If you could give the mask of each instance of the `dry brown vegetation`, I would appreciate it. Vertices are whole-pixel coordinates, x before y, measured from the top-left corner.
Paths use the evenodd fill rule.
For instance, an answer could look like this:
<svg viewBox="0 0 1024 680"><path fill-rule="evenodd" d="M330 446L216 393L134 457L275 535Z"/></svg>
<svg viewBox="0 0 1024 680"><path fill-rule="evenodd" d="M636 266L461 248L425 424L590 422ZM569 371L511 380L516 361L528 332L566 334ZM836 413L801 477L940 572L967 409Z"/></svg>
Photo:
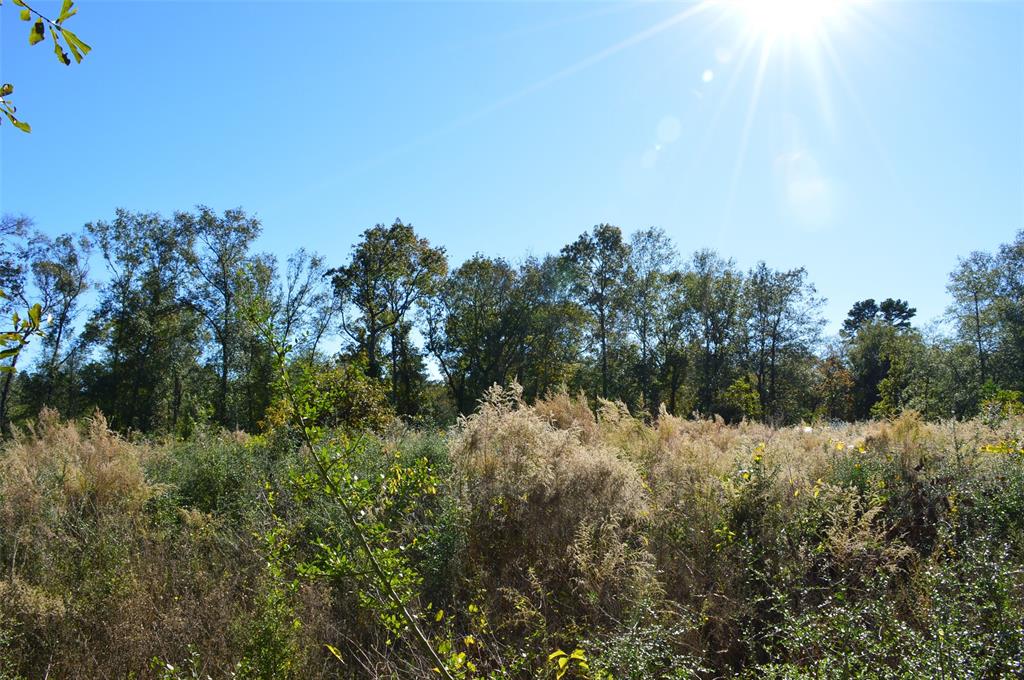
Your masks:
<svg viewBox="0 0 1024 680"><path fill-rule="evenodd" d="M911 412L892 421L783 428L661 416L649 425L620 407L559 393L528 406L517 389L493 388L478 410L444 436L400 430L372 439L349 464L362 476L375 478L382 460L427 464L440 486L418 512L386 512L382 491L367 491L367 508L394 536L427 536L408 553L412 605L462 677L544 677L554 650L583 648L591 669L572 668L577 677L672 678L741 675L787 677L1012 677L1023 667L1024 423L1019 417L928 424ZM31 429L18 434L0 453L0 677L414 677L428 668L400 631L393 635L359 576L301 568L318 562L316 543L334 532L330 499L295 490L303 456L285 432L258 437L208 433L184 443L130 442L111 433L100 415L76 425L45 411Z"/></svg>

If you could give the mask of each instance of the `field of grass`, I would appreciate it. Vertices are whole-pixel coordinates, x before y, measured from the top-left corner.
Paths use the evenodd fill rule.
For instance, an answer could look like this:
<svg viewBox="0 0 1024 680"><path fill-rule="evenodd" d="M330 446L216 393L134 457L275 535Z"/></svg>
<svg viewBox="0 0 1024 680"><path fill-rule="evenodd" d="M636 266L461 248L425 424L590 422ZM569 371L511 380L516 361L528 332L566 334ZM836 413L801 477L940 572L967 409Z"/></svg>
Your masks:
<svg viewBox="0 0 1024 680"><path fill-rule="evenodd" d="M0 453L0 678L423 678L440 676L360 550L360 533L453 678L850 678L1021 677L1024 664L1024 418L996 413L968 422L925 423L910 412L890 422L774 428L662 417L647 425L613 404L601 403L596 418L586 402L563 394L526 406L515 391L493 389L477 411L446 433L395 428L377 435L320 434L321 460L333 461L331 489L294 432L282 429L257 436L210 431L183 441L127 441L109 432L102 417L71 424L45 412ZM353 511L359 535L343 514L342 503Z"/></svg>

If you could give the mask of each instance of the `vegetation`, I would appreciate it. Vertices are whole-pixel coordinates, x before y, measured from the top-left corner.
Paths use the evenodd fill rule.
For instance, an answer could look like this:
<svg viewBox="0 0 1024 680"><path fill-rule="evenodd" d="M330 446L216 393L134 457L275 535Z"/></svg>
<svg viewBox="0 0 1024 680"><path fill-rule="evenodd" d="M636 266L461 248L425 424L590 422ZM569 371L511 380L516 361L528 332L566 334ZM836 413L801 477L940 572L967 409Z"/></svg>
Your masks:
<svg viewBox="0 0 1024 680"><path fill-rule="evenodd" d="M596 417L585 401L560 392L529 406L515 387L489 389L478 410L445 433L410 429L394 421L376 434L347 435L344 429L318 430L314 457L285 426L256 436L206 429L186 441L131 441L113 433L99 414L76 425L47 410L0 453L1 658L4 677L429 677L437 664L412 635L401 609L413 617L453 678L908 677L1019 677L1024 661L1024 551L1024 417L1015 414L927 423L911 411L890 422L786 428L676 418L664 412L653 425L628 414L621 404L603 401ZM358 535L364 535L400 606L372 573Z"/></svg>
<svg viewBox="0 0 1024 680"><path fill-rule="evenodd" d="M950 336L924 333L913 325L915 310L904 299L858 301L832 341L822 339L821 301L803 269L777 272L762 262L747 273L710 250L682 260L665 234L652 228L625 238L615 226L598 225L559 253L518 263L478 255L450 271L445 254L402 222L369 228L337 268L303 249L285 261L251 250L262 225L240 209L218 213L202 206L169 217L124 211L56 239L34 234L27 218L3 218L4 311L32 307L7 343L44 333L34 352L7 352L0 415L8 433L0 457L0 678L68 677L241 678L396 678L1019 677L1024 670L1024 325L1024 231L994 254L971 254L951 276ZM103 278L88 271L93 253L107 266Z"/></svg>
<svg viewBox="0 0 1024 680"><path fill-rule="evenodd" d="M39 303L41 317L52 319L30 369L4 378L0 423L34 418L44 405L74 420L100 409L116 431L185 436L208 424L255 433L263 430L280 395L272 344L252 329L252 310L259 310L290 350L290 373L334 373L383 396L388 412L412 424L446 426L472 411L490 387L518 382L528 403L559 389L623 403L634 414L653 421L663 408L670 415L789 425L818 419L852 421L916 410L926 419L969 418L984 413L990 399L1024 391L1024 231L994 254L972 253L951 275L947 335L914 327L916 310L904 299L855 301L836 338L823 337L822 301L803 268L779 272L762 262L744 273L731 261L704 249L683 262L666 234L654 228L625 237L617 227L600 224L557 253L519 263L478 254L450 271L445 253L400 221L365 230L346 261L335 267L302 248L284 261L252 249L262 225L240 208L219 213L200 207L168 217L118 210L112 220L89 223L81 234L33 235L29 218L3 218L1 289L8 292L7 313ZM101 256L106 272L89 273L91 254Z"/></svg>

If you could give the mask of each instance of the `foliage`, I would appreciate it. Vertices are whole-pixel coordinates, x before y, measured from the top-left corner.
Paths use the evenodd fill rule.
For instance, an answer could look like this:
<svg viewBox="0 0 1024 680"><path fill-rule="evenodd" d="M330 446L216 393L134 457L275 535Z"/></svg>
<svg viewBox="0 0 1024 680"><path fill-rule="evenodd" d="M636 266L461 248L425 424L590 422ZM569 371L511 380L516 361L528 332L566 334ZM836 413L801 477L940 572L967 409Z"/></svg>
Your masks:
<svg viewBox="0 0 1024 680"><path fill-rule="evenodd" d="M19 13L20 20L31 23L29 34L29 45L35 45L46 40L47 28L54 45L54 52L61 63L70 66L71 60L64 47L70 50L76 62L80 63L85 55L91 51L91 47L64 26L64 22L78 13L72 0L64 0L59 13L55 19L48 18L29 5L25 0L11 0L14 5L22 8ZM9 99L14 90L14 85L7 83L0 86L0 110L15 127L24 132L31 132L30 125L16 117L17 108Z"/></svg>
<svg viewBox="0 0 1024 680"><path fill-rule="evenodd" d="M494 389L476 412L446 435L397 429L356 439L325 427L312 451L285 437L198 430L190 441L131 442L112 433L99 416L84 424L63 423L50 411L0 452L0 636L6 677L65 675L160 677L428 677L436 663L416 640L401 607L412 615L453 678L572 677L603 678L972 676L1014 677L1024 661L1020 629L1024 539L1024 420L1010 412L998 421L930 423L909 414L888 422L775 429L748 421L732 427L719 420L684 420L664 413L652 424L607 401L595 417L586 400L557 395L533 408L517 392ZM396 602L373 574L370 554L386 574Z"/></svg>

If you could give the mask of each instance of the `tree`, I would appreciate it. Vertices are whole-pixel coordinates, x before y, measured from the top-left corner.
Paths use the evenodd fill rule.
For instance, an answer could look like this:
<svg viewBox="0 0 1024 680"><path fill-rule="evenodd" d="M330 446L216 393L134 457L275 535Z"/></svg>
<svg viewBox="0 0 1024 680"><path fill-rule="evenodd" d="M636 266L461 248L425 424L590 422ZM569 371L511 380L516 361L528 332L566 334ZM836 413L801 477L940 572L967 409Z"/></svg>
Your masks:
<svg viewBox="0 0 1024 680"><path fill-rule="evenodd" d="M658 353L658 330L668 312L667 301L667 287L670 273L677 266L678 254L666 233L662 229L651 228L633 233L630 242L625 288L628 307L629 325L639 348L639 360L636 370L640 391L644 405L652 414L657 412L660 400L657 393Z"/></svg>
<svg viewBox="0 0 1024 680"><path fill-rule="evenodd" d="M1024 229L1017 232L1015 241L1001 245L997 258L997 269L999 273L997 288L998 299L996 305L1000 323L999 376L1000 388L1024 391Z"/></svg>
<svg viewBox="0 0 1024 680"><path fill-rule="evenodd" d="M723 259L711 250L701 250L694 254L689 270L684 275L684 306L682 311L686 319L686 332L693 340L698 383L696 390L696 406L702 414L712 414L719 405L719 399L725 387L731 383L731 363L738 348L743 328L740 312L741 308L742 274L736 271L733 261Z"/></svg>
<svg viewBox="0 0 1024 680"><path fill-rule="evenodd" d="M64 0L60 12L53 21L29 5L25 0L12 0L13 4L22 8L19 15L21 20L31 23L29 34L29 45L35 45L46 40L47 28L54 44L54 51L59 61L65 65L70 65L71 60L64 48L70 50L76 62L80 63L84 56L91 51L90 47L64 26L65 22L78 12L71 0ZM16 118L16 106L8 99L14 91L14 86L8 82L0 86L0 110L14 126L26 133L31 132L30 124Z"/></svg>
<svg viewBox="0 0 1024 680"><path fill-rule="evenodd" d="M433 295L447 271L447 260L443 248L433 248L426 239L417 236L412 226L397 220L389 227L380 223L362 233L360 242L355 245L348 265L330 270L341 312L342 328L354 344L358 353L366 357L368 377L375 379L384 378L382 359L384 341L389 340L391 391L392 404L398 406L400 385L411 380L400 375L400 368L412 366L413 347L408 339L411 324L406 323L416 307Z"/></svg>
<svg viewBox="0 0 1024 680"><path fill-rule="evenodd" d="M13 329L0 335L0 360L7 361L0 368L4 373L0 390L0 431L5 435L10 435L9 414L10 398L16 369L23 347L27 345L30 337L41 332L43 310L41 304L30 302L28 298L28 283L31 264L43 251L39 238L30 236L32 221L25 217L4 216L0 221L0 311L12 314ZM28 309L29 313L24 320L18 315L17 309Z"/></svg>
<svg viewBox="0 0 1024 680"><path fill-rule="evenodd" d="M223 425L233 424L230 416L229 381L239 347L243 323L238 314L238 293L250 258L249 249L262 230L258 219L248 216L241 208L224 211L220 216L205 206L199 205L194 214L181 212L175 215L176 229L183 234L188 234L188 245L195 243L195 248L182 248L181 253L188 265L196 284L190 297L191 306L201 315L214 339L216 350L213 357L218 376L218 385L215 402L215 419Z"/></svg>
<svg viewBox="0 0 1024 680"><path fill-rule="evenodd" d="M990 378L989 359L995 347L995 327L998 321L996 310L998 275L992 255L981 252L974 252L968 258L958 260L958 268L951 274L947 290L953 299L946 313L954 320L959 338L974 345L978 372L977 381L978 389Z"/></svg>
<svg viewBox="0 0 1024 680"><path fill-rule="evenodd" d="M56 395L62 372L69 366L75 366L82 345L74 341L73 326L81 310L81 298L89 287L89 259L92 249L91 241L84 235L65 234L52 239L45 239L39 255L31 264L32 277L43 312L51 321L42 340L43 354L40 364L42 382L38 395L41 399L40 406L44 404L56 407L69 416L74 410L72 403L71 376L66 376L66 387L61 398Z"/></svg>
<svg viewBox="0 0 1024 680"><path fill-rule="evenodd" d="M432 353L461 413L469 413L475 408L477 401L491 385L496 383L503 386L520 376L529 337L530 310L518 272L504 260L476 255L464 263L445 279L431 304L427 319L427 348Z"/></svg>
<svg viewBox="0 0 1024 680"><path fill-rule="evenodd" d="M301 248L288 257L279 293L280 321L280 337L298 349L300 353L310 360L314 358L322 341L330 335L333 323L339 311L337 300L333 294L324 257Z"/></svg>
<svg viewBox="0 0 1024 680"><path fill-rule="evenodd" d="M134 213L118 208L113 221L86 224L86 228L107 265L108 280L100 289L100 302L87 323L83 340L90 345L104 348L99 362L85 368L86 391L90 399L108 416L112 425L123 430L132 429L147 432L175 429L184 416L187 402L198 398L196 362L202 348L199 336L201 324L194 301L186 295L191 283L189 277L194 233L179 220L168 220L154 213Z"/></svg>
<svg viewBox="0 0 1024 680"><path fill-rule="evenodd" d="M573 274L572 291L579 303L592 314L594 321L592 336L597 345L600 368L600 386L601 396L607 399L610 394L609 347L612 335L617 329L622 308L622 285L628 262L629 246L623 242L620 228L607 224L599 224L594 227L591 233L584 233L573 243L562 249L562 256Z"/></svg>
<svg viewBox="0 0 1024 680"><path fill-rule="evenodd" d="M853 394L855 389L855 380L853 374L844 364L841 357L836 352L831 352L822 360L816 363L816 378L813 390L815 401L815 414L830 420L852 420L854 416Z"/></svg>
<svg viewBox="0 0 1024 680"><path fill-rule="evenodd" d="M888 298L877 305L874 299L868 299L854 303L842 327L841 333L846 336L852 336L863 326L868 323L879 320L892 327L905 329L911 326L910 320L916 315L916 309L909 306L905 300Z"/></svg>
<svg viewBox="0 0 1024 680"><path fill-rule="evenodd" d="M779 375L787 361L804 362L812 350L824 323L819 314L823 301L817 297L815 288L807 279L806 271L802 268L781 272L770 269L762 262L750 271L744 283L743 295L747 309L747 353L752 363L761 415L777 423L785 418L781 408L780 391L782 380Z"/></svg>
<svg viewBox="0 0 1024 680"><path fill-rule="evenodd" d="M522 367L518 379L523 387L524 398L535 399L564 386L580 387L577 380L581 362L587 317L584 310L573 298L571 293L573 274L563 258L549 255L541 259L529 259L520 268L523 303L529 306L528 334Z"/></svg>
<svg viewBox="0 0 1024 680"><path fill-rule="evenodd" d="M843 335L850 336L854 335L864 324L877 318L879 311L878 306L874 299L870 298L862 301L855 302L848 313L847 319L843 323L841 332Z"/></svg>
<svg viewBox="0 0 1024 680"><path fill-rule="evenodd" d="M904 300L888 298L879 304L879 312L883 321L892 327L901 328L909 328L911 325L910 321L916 314L916 309L910 307L908 303Z"/></svg>

